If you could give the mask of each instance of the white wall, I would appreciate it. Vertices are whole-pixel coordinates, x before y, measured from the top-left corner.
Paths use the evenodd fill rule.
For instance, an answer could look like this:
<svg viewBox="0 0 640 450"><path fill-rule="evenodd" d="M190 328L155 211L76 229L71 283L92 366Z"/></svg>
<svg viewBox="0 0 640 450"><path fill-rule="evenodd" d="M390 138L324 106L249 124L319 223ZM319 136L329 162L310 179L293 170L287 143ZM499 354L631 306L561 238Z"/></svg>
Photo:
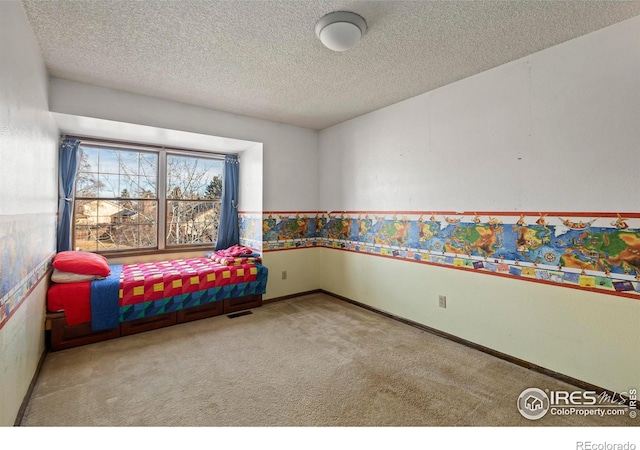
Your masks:
<svg viewBox="0 0 640 450"><path fill-rule="evenodd" d="M44 348L44 312L47 281L43 280L38 284L25 271L44 267L55 250L55 216L57 209L57 130L47 107L47 78L42 58L20 2L0 2L0 262L3 281L18 289L33 288L28 296L19 295L12 297L19 304L0 330L0 427L13 425ZM24 265L18 273L11 271L16 264ZM29 241L37 242L37 246L30 246ZM8 273L14 274L7 280Z"/></svg>
<svg viewBox="0 0 640 450"><path fill-rule="evenodd" d="M265 252L263 260L269 272L266 296L262 297L266 300L315 290L319 289L320 285L319 275L323 268L324 261L320 257L320 248L307 248L301 249ZM285 281L281 278L283 270L287 272Z"/></svg>
<svg viewBox="0 0 640 450"><path fill-rule="evenodd" d="M239 201L238 210L242 211L261 212L263 209L262 204L263 200L262 196L264 180L263 175L263 144L256 144L242 152L239 157L240 159L239 184L238 188L239 192Z"/></svg>
<svg viewBox="0 0 640 450"><path fill-rule="evenodd" d="M635 200L640 194L640 184L627 182L636 178L640 154L638 150L640 132L640 18L635 18L511 63L324 130L320 134L320 210L390 210L611 211L638 210Z"/></svg>
<svg viewBox="0 0 640 450"><path fill-rule="evenodd" d="M50 107L53 112L164 128L258 142L263 144L263 206L265 210L315 210L318 200L318 131L256 119L150 97L60 79L52 78L50 82Z"/></svg>
<svg viewBox="0 0 640 450"><path fill-rule="evenodd" d="M330 128L320 132L320 210L453 211L638 211L640 184L635 182L640 164L640 17L635 18ZM487 276L323 249L322 288L456 335L556 371L605 388L625 391L640 380L635 326L640 320L639 301ZM438 294L451 296L452 308L436 309Z"/></svg>

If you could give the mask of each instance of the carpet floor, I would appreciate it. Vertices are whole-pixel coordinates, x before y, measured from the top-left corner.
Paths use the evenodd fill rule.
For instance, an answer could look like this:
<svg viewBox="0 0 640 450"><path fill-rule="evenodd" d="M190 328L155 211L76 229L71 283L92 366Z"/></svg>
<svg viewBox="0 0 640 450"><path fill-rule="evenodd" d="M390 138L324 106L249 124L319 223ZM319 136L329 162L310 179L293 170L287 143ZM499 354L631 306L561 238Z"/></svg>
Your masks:
<svg viewBox="0 0 640 450"><path fill-rule="evenodd" d="M526 420L516 409L517 398L525 388L577 390L573 386L324 294L313 294L267 304L235 319L220 316L49 354L45 359L22 419L21 426L49 427L148 426L171 427L197 426L218 427L237 426L267 427L502 426L625 426L638 424L628 417L547 416L535 421Z"/></svg>

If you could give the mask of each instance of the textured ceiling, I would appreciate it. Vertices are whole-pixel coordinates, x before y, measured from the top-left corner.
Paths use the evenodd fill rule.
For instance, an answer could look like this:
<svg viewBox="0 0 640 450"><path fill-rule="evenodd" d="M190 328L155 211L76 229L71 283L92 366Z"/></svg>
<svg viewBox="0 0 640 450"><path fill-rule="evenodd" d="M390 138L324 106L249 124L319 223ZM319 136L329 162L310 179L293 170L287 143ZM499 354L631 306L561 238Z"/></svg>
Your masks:
<svg viewBox="0 0 640 450"><path fill-rule="evenodd" d="M263 1L79 0L23 0L23 4L52 76L188 103L228 112L316 129L321 129L436 88L640 14L640 1L300 1ZM369 24L368 32L355 48L339 54L326 49L315 36L314 25L324 14L336 10L350 10L363 16Z"/></svg>

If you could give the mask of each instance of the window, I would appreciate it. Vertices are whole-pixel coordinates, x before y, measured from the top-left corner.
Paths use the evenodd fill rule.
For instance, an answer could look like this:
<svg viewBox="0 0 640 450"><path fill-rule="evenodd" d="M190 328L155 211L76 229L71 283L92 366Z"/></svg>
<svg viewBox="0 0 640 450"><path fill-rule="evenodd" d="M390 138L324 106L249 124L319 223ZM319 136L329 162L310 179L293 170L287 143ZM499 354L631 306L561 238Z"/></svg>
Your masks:
<svg viewBox="0 0 640 450"><path fill-rule="evenodd" d="M167 154L167 182L166 195L167 199L166 242L167 246L208 243L213 243L217 239L220 209L220 200L222 193L222 161L190 156L183 156Z"/></svg>
<svg viewBox="0 0 640 450"><path fill-rule="evenodd" d="M74 248L89 251L108 252L175 248L202 245L211 245L217 240L223 175L223 162L219 156L177 150L146 148L124 145L102 144L83 140L80 146L82 153L76 181L76 192L74 216Z"/></svg>

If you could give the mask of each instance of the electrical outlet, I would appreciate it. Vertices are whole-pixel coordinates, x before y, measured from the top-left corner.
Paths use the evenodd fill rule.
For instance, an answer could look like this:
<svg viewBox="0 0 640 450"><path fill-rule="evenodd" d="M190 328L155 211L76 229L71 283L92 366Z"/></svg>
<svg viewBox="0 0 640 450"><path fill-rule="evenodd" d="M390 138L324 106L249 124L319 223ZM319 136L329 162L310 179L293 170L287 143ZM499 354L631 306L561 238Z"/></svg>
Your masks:
<svg viewBox="0 0 640 450"><path fill-rule="evenodd" d="M446 308L446 296L442 295L440 295L439 298L439 307L444 308Z"/></svg>
<svg viewBox="0 0 640 450"><path fill-rule="evenodd" d="M287 278L287 271L282 271L282 280L286 280Z"/></svg>

